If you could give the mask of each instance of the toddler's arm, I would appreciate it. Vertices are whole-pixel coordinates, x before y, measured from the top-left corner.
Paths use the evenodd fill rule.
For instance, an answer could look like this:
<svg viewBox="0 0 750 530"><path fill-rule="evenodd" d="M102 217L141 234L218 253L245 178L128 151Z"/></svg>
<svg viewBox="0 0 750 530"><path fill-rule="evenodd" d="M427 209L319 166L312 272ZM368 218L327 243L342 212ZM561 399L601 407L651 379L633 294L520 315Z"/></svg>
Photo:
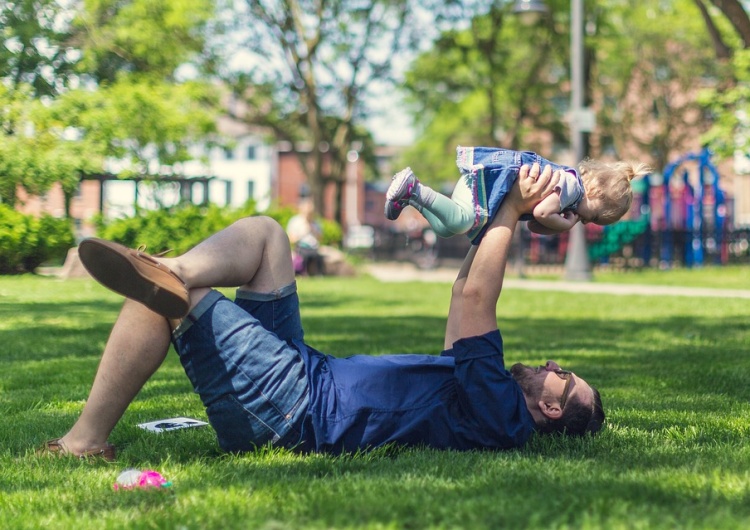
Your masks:
<svg viewBox="0 0 750 530"><path fill-rule="evenodd" d="M527 228L532 232L542 235L552 235L559 234L570 229L556 229L546 226L537 220L533 219L528 221ZM560 214L562 217L572 220L571 229L575 222L573 219L577 220L578 216L573 212L567 212L564 214Z"/></svg>
<svg viewBox="0 0 750 530"><path fill-rule="evenodd" d="M569 230L575 225L578 220L578 216L574 213L570 212L566 215L560 213L560 198L558 193L552 193L535 206L532 213L535 219L540 226L536 227L530 221L529 228L538 233L545 233L533 229L535 228L546 228L552 231L547 233L557 233Z"/></svg>

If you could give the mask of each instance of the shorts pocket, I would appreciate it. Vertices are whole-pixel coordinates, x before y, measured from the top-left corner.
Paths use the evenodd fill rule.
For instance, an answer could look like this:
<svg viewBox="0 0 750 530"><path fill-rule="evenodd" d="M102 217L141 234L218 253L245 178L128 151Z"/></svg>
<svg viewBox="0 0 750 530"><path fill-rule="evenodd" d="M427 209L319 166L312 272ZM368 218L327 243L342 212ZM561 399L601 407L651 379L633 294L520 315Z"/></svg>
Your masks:
<svg viewBox="0 0 750 530"><path fill-rule="evenodd" d="M272 429L266 423L253 413L245 409L242 405L234 396L226 395L213 403L206 409L209 421L216 432L220 447L225 451L229 452L248 451L256 448L254 447L276 442L282 437Z"/></svg>

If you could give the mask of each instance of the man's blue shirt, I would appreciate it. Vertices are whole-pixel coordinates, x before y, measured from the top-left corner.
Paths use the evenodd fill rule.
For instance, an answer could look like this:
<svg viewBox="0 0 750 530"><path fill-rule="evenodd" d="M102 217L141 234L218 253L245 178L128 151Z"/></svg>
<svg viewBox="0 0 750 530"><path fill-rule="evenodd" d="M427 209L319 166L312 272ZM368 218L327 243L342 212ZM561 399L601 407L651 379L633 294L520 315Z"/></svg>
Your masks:
<svg viewBox="0 0 750 530"><path fill-rule="evenodd" d="M521 390L504 366L502 339L498 329L484 335L460 340L439 356L410 354L374 356L360 355L342 358L322 354L309 347L302 348L310 383L310 403L305 423L301 449L335 453L348 452L394 443L401 445L419 445L442 449L506 449L523 445L534 430L534 422L528 410Z"/></svg>

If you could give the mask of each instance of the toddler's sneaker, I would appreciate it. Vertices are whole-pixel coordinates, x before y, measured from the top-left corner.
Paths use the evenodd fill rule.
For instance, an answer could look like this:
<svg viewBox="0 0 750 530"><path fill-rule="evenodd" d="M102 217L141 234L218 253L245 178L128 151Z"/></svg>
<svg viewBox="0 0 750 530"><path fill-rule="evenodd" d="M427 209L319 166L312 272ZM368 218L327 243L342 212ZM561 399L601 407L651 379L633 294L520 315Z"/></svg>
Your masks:
<svg viewBox="0 0 750 530"><path fill-rule="evenodd" d="M419 182L409 166L403 170L399 172L392 178L392 182L386 193L386 200L384 213L387 219L392 220L396 220L402 211L409 203L409 199L416 194L416 187Z"/></svg>

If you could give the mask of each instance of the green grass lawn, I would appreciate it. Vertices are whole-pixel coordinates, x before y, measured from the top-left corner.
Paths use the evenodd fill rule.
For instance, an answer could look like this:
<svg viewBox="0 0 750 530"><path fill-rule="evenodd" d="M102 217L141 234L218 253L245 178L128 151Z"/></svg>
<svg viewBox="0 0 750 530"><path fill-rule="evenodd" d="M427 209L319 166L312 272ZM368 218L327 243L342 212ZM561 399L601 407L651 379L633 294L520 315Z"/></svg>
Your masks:
<svg viewBox="0 0 750 530"><path fill-rule="evenodd" d="M130 528L242 529L561 528L745 528L750 526L750 303L739 299L584 295L506 290L498 307L508 362L541 363L551 357L599 387L609 416L608 427L594 439L535 438L521 451L460 453L415 449L336 457L265 450L236 457L220 454L210 427L154 435L135 427L140 422L180 415L206 419L202 407L173 353L131 406L110 439L121 448L116 464L35 457L33 449L47 439L63 434L80 412L121 299L88 280L63 281L37 277L0 277L0 506L0 528ZM388 284L366 279L304 279L299 284L308 343L331 354L439 353L449 295L449 284ZM128 467L157 469L174 484L162 491L112 491L115 476Z"/></svg>
<svg viewBox="0 0 750 530"><path fill-rule="evenodd" d="M703 267L689 268L679 268L671 270L660 270L652 268L634 269L623 271L614 271L598 270L594 272L595 281L600 282L638 284L648 284L729 289L741 289L746 290L750 289L750 266L737 265L720 267L708 265Z"/></svg>

